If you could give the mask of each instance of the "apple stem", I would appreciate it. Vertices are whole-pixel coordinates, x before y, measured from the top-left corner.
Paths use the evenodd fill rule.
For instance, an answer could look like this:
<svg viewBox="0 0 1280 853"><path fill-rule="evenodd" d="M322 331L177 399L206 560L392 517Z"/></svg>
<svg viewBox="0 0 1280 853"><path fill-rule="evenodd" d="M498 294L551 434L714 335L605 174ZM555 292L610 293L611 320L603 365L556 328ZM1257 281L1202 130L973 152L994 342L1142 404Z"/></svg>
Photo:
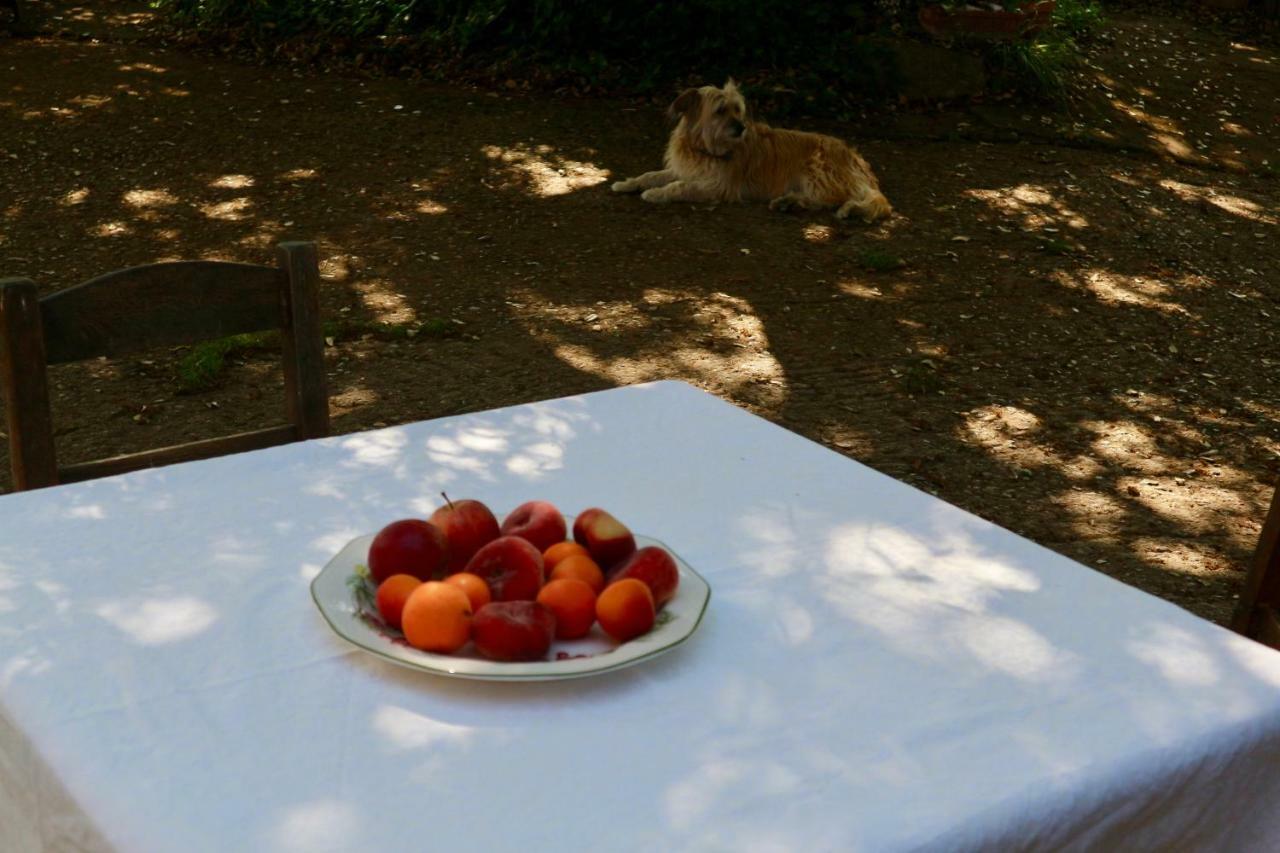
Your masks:
<svg viewBox="0 0 1280 853"><path fill-rule="evenodd" d="M441 494L443 498L444 498L451 511L455 509L452 501L448 498L447 493L442 491Z"/></svg>

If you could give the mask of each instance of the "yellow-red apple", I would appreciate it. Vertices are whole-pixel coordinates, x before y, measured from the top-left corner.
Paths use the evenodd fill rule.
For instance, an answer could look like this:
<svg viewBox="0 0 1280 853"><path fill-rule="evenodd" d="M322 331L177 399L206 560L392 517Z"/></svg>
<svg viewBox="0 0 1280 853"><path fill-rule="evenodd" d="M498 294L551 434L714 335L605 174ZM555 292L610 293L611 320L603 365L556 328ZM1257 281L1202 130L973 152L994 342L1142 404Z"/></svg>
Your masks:
<svg viewBox="0 0 1280 853"><path fill-rule="evenodd" d="M600 508L589 508L576 517L573 529L574 540L585 547L600 567L608 572L632 554L636 548L634 537L627 527L606 511Z"/></svg>

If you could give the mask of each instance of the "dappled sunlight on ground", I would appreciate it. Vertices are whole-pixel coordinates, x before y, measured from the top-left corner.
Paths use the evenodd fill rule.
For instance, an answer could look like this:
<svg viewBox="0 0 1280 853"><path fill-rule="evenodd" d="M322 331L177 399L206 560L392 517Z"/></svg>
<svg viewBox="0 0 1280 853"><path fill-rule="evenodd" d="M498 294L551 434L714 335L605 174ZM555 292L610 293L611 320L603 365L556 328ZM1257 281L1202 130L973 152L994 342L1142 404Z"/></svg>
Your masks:
<svg viewBox="0 0 1280 853"><path fill-rule="evenodd" d="M199 209L203 214L211 219L234 221L244 220L250 218L254 203L251 198L242 196L234 199L218 202L212 202L199 205Z"/></svg>
<svg viewBox="0 0 1280 853"><path fill-rule="evenodd" d="M137 189L128 191L124 195L123 200L126 205L136 208L149 208L169 206L179 203L179 198L166 189Z"/></svg>
<svg viewBox="0 0 1280 853"><path fill-rule="evenodd" d="M850 281L843 281L838 284L841 291L851 296L859 299L876 300L884 299L885 295L880 288L876 286L863 281L854 280Z"/></svg>
<svg viewBox="0 0 1280 853"><path fill-rule="evenodd" d="M1149 426L1133 422L1113 422L1087 422L1084 427L1098 436L1092 443L1093 454L1108 463L1122 465L1148 474L1158 474L1167 470L1168 462L1161 457L1157 438Z"/></svg>
<svg viewBox="0 0 1280 853"><path fill-rule="evenodd" d="M381 396L371 389L358 386L330 387L330 403L331 416L337 417L376 404Z"/></svg>
<svg viewBox="0 0 1280 853"><path fill-rule="evenodd" d="M1172 313L1189 313L1184 306L1167 298L1174 295L1178 290L1169 283L1139 275L1122 275L1106 269L1093 268L1073 271L1057 271L1053 276L1067 287L1084 287L1104 303L1132 305Z"/></svg>
<svg viewBox="0 0 1280 853"><path fill-rule="evenodd" d="M72 206L83 203L89 197L91 190L87 187L79 187L68 191L60 198L60 203L66 206Z"/></svg>
<svg viewBox="0 0 1280 853"><path fill-rule="evenodd" d="M95 226L88 232L91 236L108 238L113 237L117 237L131 234L133 230L128 224L120 221L110 221L101 223Z"/></svg>
<svg viewBox="0 0 1280 853"><path fill-rule="evenodd" d="M405 294L396 289L398 285L391 281L379 278L364 278L353 287L364 305L377 321L388 323L409 323L416 319L417 315L415 310L408 302Z"/></svg>
<svg viewBox="0 0 1280 853"><path fill-rule="evenodd" d="M1124 531L1129 520L1125 503L1116 496L1095 490L1076 488L1062 492L1052 500L1052 504L1065 513L1077 536L1119 535Z"/></svg>
<svg viewBox="0 0 1280 853"><path fill-rule="evenodd" d="M209 187L221 189L242 189L253 187L256 182L254 178L248 175L234 174L228 174L219 177L209 183Z"/></svg>
<svg viewBox="0 0 1280 853"><path fill-rule="evenodd" d="M688 344L663 344L664 356L684 375L729 389L746 385L775 385L780 388L785 384L780 364L769 352L767 335L763 324L745 300L723 293L713 294L709 299L688 291L649 288L636 303L612 305L597 303L590 308L556 303L529 289L516 290L521 310L519 319L566 364L622 385L669 377L670 368L654 361L647 351L653 344L646 333L658 327L651 309L666 309L662 328L688 338ZM634 335L637 345L635 356L607 356L597 353L592 344L603 330L598 324L574 328L569 324L577 318L593 324L602 310L610 311L610 335ZM671 329L667 321L678 318L679 328Z"/></svg>
<svg viewBox="0 0 1280 853"><path fill-rule="evenodd" d="M1215 187L1194 185L1171 179L1164 179L1159 182L1159 186L1167 190L1182 201L1209 205L1225 213L1255 222L1276 226L1277 220L1274 211L1269 212L1259 203L1234 195L1223 192Z"/></svg>
<svg viewBox="0 0 1280 853"><path fill-rule="evenodd" d="M972 410L966 416L965 428L968 440L982 448L993 457L1019 470L1028 472L1037 468L1053 468L1069 480L1082 481L1096 476L1101 469L1097 461L1087 456L1062 457L1054 448L1041 442L1034 436L1040 425L1039 419L1032 413L1014 406L990 406Z"/></svg>
<svg viewBox="0 0 1280 853"><path fill-rule="evenodd" d="M1189 483L1185 478L1172 476L1154 477L1148 475L1117 479L1117 485L1139 503L1155 514L1176 522L1179 529L1191 534L1220 533L1224 516L1235 516L1240 519L1256 518L1265 514L1265 508L1249 503L1236 491L1205 482ZM1235 543L1243 548L1252 545L1251 538Z"/></svg>
<svg viewBox="0 0 1280 853"><path fill-rule="evenodd" d="M1016 220L1020 227L1027 230L1042 230L1051 232L1063 227L1079 230L1089 228L1089 221L1084 217L1069 207L1042 185L1022 184L1011 188L991 189L973 189L967 191L968 195L985 202L1008 218Z"/></svg>
<svg viewBox="0 0 1280 853"><path fill-rule="evenodd" d="M833 239L834 233L832 226L823 224L810 224L804 227L804 238L810 242L819 243L826 243Z"/></svg>
<svg viewBox="0 0 1280 853"><path fill-rule="evenodd" d="M562 156L549 145L527 146L523 144L507 148L491 145L481 149L483 154L492 161L502 164L504 171L511 175L519 174L527 183L536 196L547 197L562 195L605 182L611 175L609 170L600 168L593 163L575 160Z"/></svg>

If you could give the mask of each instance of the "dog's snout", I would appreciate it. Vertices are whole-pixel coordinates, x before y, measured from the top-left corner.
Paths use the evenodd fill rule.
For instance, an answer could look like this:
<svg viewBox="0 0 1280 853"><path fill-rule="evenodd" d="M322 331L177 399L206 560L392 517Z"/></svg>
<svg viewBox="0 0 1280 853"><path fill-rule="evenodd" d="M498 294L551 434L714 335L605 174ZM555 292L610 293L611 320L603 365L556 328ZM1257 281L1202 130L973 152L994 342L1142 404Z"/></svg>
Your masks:
<svg viewBox="0 0 1280 853"><path fill-rule="evenodd" d="M740 121L734 120L731 125L731 132L734 137L741 137L745 131L745 125Z"/></svg>

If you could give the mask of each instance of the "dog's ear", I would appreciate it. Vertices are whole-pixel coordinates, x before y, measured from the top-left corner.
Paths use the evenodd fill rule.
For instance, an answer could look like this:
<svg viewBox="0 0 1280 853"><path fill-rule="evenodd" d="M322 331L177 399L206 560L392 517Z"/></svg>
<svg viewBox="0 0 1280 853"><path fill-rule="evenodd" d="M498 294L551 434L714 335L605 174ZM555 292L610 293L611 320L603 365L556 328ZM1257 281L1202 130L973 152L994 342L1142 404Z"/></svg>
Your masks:
<svg viewBox="0 0 1280 853"><path fill-rule="evenodd" d="M739 93L739 88L737 83L731 76L724 85L723 89L726 94L735 94Z"/></svg>
<svg viewBox="0 0 1280 853"><path fill-rule="evenodd" d="M668 108L667 116L672 125L678 123L681 117L687 117L691 123L701 105L701 94L698 89L690 88L683 91Z"/></svg>

